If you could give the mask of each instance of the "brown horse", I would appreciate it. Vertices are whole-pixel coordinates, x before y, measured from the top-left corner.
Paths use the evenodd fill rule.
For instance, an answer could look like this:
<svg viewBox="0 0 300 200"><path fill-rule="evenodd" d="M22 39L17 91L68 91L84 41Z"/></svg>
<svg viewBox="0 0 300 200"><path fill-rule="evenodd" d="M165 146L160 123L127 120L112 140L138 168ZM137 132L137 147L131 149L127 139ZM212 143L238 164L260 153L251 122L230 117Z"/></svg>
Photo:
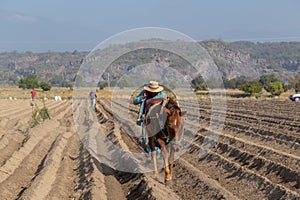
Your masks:
<svg viewBox="0 0 300 200"><path fill-rule="evenodd" d="M149 145L151 149L155 175L158 174L156 158L156 153L155 146L159 146L161 150L164 161L165 175L165 182L172 180L172 174L175 152L179 151L179 144L182 136L183 126L183 121L182 117L185 113L181 112L178 103L175 98L169 98L164 100L162 99L154 99L151 103L146 106L145 129L148 136L149 141Z"/></svg>

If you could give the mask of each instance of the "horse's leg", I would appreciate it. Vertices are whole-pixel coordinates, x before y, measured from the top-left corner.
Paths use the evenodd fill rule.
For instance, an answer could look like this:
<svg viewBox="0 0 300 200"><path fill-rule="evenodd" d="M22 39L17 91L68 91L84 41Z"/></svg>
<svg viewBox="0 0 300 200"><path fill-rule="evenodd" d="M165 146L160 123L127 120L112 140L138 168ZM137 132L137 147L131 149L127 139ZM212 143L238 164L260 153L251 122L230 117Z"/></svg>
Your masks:
<svg viewBox="0 0 300 200"><path fill-rule="evenodd" d="M157 153L154 149L154 151L152 151L152 156L154 168L154 175L158 175L157 164Z"/></svg>
<svg viewBox="0 0 300 200"><path fill-rule="evenodd" d="M157 140L157 141L161 148L163 158L164 162L165 179L165 181L167 181L171 180L171 178L169 166L169 159L168 159L169 157L170 145L165 145L165 141L164 141L160 139Z"/></svg>
<svg viewBox="0 0 300 200"><path fill-rule="evenodd" d="M173 147L170 145L171 146L170 149L169 164L170 175L170 179L168 180L172 180L172 176L174 161L175 151Z"/></svg>
<svg viewBox="0 0 300 200"><path fill-rule="evenodd" d="M164 167L165 169L168 168L168 152L165 145L163 144L165 143L160 143L159 141L159 143L161 147L162 156L164 161Z"/></svg>
<svg viewBox="0 0 300 200"><path fill-rule="evenodd" d="M155 149L154 138L155 137L150 137L148 138L149 142L149 147L151 148L151 152L154 168L154 175L158 175L157 164L157 153Z"/></svg>
<svg viewBox="0 0 300 200"><path fill-rule="evenodd" d="M170 144L169 144L167 145L166 145L164 149L165 149L165 153L166 152L164 157L165 169L165 181L170 181L172 179L170 166L169 163L170 149L171 151Z"/></svg>

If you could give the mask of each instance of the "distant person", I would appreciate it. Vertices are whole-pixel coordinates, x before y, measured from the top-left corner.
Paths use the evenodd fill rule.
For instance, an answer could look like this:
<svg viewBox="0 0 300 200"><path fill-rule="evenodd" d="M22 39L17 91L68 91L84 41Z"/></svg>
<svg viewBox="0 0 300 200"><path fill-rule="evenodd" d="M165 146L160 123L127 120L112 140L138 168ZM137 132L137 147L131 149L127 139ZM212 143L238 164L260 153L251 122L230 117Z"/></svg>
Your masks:
<svg viewBox="0 0 300 200"><path fill-rule="evenodd" d="M94 110L95 108L95 104L97 97L96 92L92 91L91 91L89 95L90 95L91 105Z"/></svg>
<svg viewBox="0 0 300 200"><path fill-rule="evenodd" d="M36 91L33 89L31 92L32 101L34 101L36 97Z"/></svg>

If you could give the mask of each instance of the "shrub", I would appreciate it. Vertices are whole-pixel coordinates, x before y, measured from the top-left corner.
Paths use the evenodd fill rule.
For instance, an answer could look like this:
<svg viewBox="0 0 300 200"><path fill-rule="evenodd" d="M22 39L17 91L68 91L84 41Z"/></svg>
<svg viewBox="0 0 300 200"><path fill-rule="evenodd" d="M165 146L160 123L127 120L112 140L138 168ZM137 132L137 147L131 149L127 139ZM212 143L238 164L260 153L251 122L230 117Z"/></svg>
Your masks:
<svg viewBox="0 0 300 200"><path fill-rule="evenodd" d="M263 87L261 83L257 81L252 81L254 82L248 82L242 85L239 89L243 91L251 96L256 93L261 93Z"/></svg>
<svg viewBox="0 0 300 200"><path fill-rule="evenodd" d="M66 82L66 83L65 87L70 88L68 89L73 90L73 84L70 82Z"/></svg>
<svg viewBox="0 0 300 200"><path fill-rule="evenodd" d="M266 91L271 92L270 89L270 83L276 82L280 82L280 79L274 74L267 74L269 75L265 75L261 76L259 82L262 84Z"/></svg>
<svg viewBox="0 0 300 200"><path fill-rule="evenodd" d="M101 90L103 90L105 86L105 83L103 82L98 82L98 88Z"/></svg>
<svg viewBox="0 0 300 200"><path fill-rule="evenodd" d="M52 85L46 82L41 82L40 84L40 88L41 87L43 91L50 91L52 86L50 86Z"/></svg>
<svg viewBox="0 0 300 200"><path fill-rule="evenodd" d="M36 126L42 122L43 121L47 119L50 119L50 115L48 109L45 105L45 102L43 108L39 109L37 105L37 104L30 103L32 104L30 104L32 107L32 119L29 123L31 128L35 127Z"/></svg>
<svg viewBox="0 0 300 200"><path fill-rule="evenodd" d="M21 78L19 82L19 88L26 89L31 89L38 88L39 86L38 80L36 75L29 75L29 76L25 78Z"/></svg>
<svg viewBox="0 0 300 200"><path fill-rule="evenodd" d="M270 93L274 96L278 96L284 92L284 88L282 83L279 81L275 81L277 82L272 82L268 84L268 89L269 87Z"/></svg>
<svg viewBox="0 0 300 200"><path fill-rule="evenodd" d="M205 82L202 76L199 76L197 77L191 81L192 88L194 88L194 91L203 90L207 90L207 87Z"/></svg>
<svg viewBox="0 0 300 200"><path fill-rule="evenodd" d="M195 92L198 91L207 91L208 90L205 84L201 85L197 85L194 90Z"/></svg>
<svg viewBox="0 0 300 200"><path fill-rule="evenodd" d="M240 88L241 86L249 81L249 78L243 76L239 76L241 77L237 77L229 80L227 78L223 77L223 81L224 85L225 88L229 88L233 89Z"/></svg>

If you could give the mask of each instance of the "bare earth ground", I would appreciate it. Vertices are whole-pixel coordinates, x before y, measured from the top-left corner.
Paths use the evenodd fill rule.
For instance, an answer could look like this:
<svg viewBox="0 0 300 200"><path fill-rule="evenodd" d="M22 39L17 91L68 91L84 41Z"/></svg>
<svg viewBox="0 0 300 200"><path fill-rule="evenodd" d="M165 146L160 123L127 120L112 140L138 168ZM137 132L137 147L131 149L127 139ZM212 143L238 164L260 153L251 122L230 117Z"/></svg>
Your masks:
<svg viewBox="0 0 300 200"><path fill-rule="evenodd" d="M175 162L174 179L171 184L165 185L163 179L163 172L156 178L151 173L141 174L133 174L116 171L104 165L94 158L83 146L76 131L73 119L72 101L68 100L58 102L51 100L45 102L50 111L51 118L32 128L28 127L32 112L29 99L16 100L12 101L1 99L0 107L0 199L148 199L292 199L300 199L300 114L299 103L279 99L267 100L228 100L225 125L222 133L215 133L219 136L212 150L205 157L200 159L199 154L209 126L211 110L210 101L202 100L198 103L192 100L186 101L181 104L183 108L193 107L194 113L189 113L189 117L200 114L200 126L188 151ZM107 131L107 137L123 147L135 152L141 152L138 139L129 137L125 129L120 129L111 112L111 103L109 99L100 98L97 103L96 114L99 122ZM137 115L138 108L132 105L132 119ZM123 104L115 104L120 110L124 109ZM187 124L187 129L192 129L194 124ZM127 117L121 113L119 117Z"/></svg>

